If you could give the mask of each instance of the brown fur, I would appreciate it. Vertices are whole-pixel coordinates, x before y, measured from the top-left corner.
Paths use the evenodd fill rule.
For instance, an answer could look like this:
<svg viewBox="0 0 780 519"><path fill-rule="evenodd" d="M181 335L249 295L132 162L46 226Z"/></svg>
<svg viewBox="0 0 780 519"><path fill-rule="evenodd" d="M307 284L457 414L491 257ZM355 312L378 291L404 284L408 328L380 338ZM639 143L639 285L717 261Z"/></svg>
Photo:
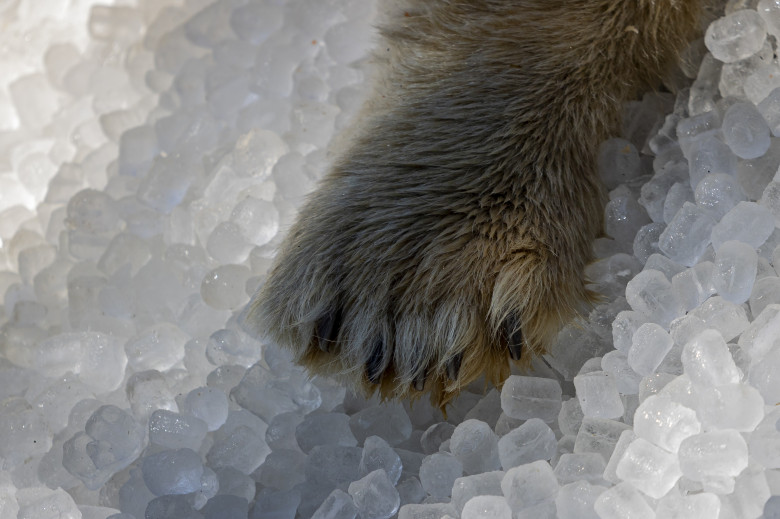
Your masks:
<svg viewBox="0 0 780 519"><path fill-rule="evenodd" d="M620 106L641 88L656 84L698 27L699 0L411 0L386 2L381 41L374 55L379 67L373 91L350 142L302 211L283 245L271 275L248 309L246 321L254 331L294 351L299 361L315 372L339 376L370 391L377 389L385 396L416 396L420 380L441 406L482 373L496 385L509 374L509 343L518 343L521 329L524 364L545 351L558 330L592 296L586 288L582 269L592 259L591 242L601 230L604 194L594 166L597 147L616 128ZM329 331L335 340L317 336Z"/></svg>

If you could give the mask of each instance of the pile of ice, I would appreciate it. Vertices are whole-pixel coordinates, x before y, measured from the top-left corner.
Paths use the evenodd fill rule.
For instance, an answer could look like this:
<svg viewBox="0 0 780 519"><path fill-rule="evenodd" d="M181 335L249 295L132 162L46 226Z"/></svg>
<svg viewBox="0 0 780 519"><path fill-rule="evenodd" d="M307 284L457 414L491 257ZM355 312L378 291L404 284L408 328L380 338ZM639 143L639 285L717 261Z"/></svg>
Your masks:
<svg viewBox="0 0 780 519"><path fill-rule="evenodd" d="M702 61L691 87L678 95L650 95L627 106L623 136L602 145L599 167L611 192L606 214L609 236L594 245L602 260L589 268L589 275L606 299L581 323L562 330L554 354L531 375L510 377L500 392L474 384L453 403L446 419L426 402L381 404L354 396L329 380L308 377L280 350L247 337L236 324L237 315L266 273L281 235L327 163L326 146L360 106L374 3L368 0L141 0L105 5L73 0L0 4L4 30L20 39L0 59L6 73L0 86L0 400L0 518L153 519L355 519L522 518L770 518L780 517L780 298L780 176L780 65L775 57L780 30L780 2L762 0L751 9L728 8L687 55Z"/></svg>

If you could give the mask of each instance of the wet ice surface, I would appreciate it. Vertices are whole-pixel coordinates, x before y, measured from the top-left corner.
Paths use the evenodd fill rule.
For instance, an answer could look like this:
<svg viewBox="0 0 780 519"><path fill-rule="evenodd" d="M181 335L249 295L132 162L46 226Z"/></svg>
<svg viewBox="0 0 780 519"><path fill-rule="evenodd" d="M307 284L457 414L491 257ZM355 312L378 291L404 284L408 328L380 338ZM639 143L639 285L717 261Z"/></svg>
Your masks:
<svg viewBox="0 0 780 519"><path fill-rule="evenodd" d="M374 4L364 0L197 0L108 5L51 0L0 6L10 46L0 59L0 193L0 516L35 519L53 516L97 519L186 518L455 518L508 517L613 518L638 517L747 518L780 517L780 276L774 268L780 260L780 144L780 69L773 56L780 31L780 7L772 0L732 5L705 35L706 55L689 93L651 95L627 105L625 132L600 146L598 168L611 194L605 213L609 236L593 245L601 258L587 273L605 298L584 321L562 329L552 355L531 374L515 374L496 392L473 384L450 407L447 418L425 402L384 404L356 396L329 380L307 377L284 352L244 335L235 318L268 271L277 244L328 163L327 145L356 112L363 94Z"/></svg>

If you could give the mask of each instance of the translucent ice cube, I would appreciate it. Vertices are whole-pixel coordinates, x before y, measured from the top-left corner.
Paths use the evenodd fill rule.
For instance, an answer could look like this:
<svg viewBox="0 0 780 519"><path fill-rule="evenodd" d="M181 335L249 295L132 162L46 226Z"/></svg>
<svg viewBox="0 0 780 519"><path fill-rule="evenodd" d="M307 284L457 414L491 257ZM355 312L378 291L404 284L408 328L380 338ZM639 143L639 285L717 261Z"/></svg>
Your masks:
<svg viewBox="0 0 780 519"><path fill-rule="evenodd" d="M505 381L501 394L501 403L503 411L508 415L514 418L522 419L539 418L546 422L551 422L556 419L560 410L562 390L559 383L555 380L537 377L511 376Z"/></svg>
<svg viewBox="0 0 780 519"><path fill-rule="evenodd" d="M739 202L745 200L745 195L735 175L724 173L707 174L697 185L694 193L694 197L697 205L702 208L710 210L713 220L718 221Z"/></svg>
<svg viewBox="0 0 780 519"><path fill-rule="evenodd" d="M628 355L628 363L635 372L643 376L653 373L660 364L673 345L673 341L664 328L657 324L653 323L646 323L637 329L633 337L632 345Z"/></svg>
<svg viewBox="0 0 780 519"><path fill-rule="evenodd" d="M712 230L712 243L715 250L719 250L720 246L727 241L736 240L749 244L754 248L760 247L774 231L774 217L769 209L753 202L742 201L729 211Z"/></svg>
<svg viewBox="0 0 780 519"><path fill-rule="evenodd" d="M364 476L376 469L383 469L387 474L390 481L395 485L401 476L402 468L401 460L397 453L391 448L387 442L378 436L370 436L365 440L359 468L361 476Z"/></svg>
<svg viewBox="0 0 780 519"><path fill-rule="evenodd" d="M200 489L204 469L201 457L194 450L186 449L167 450L147 456L143 459L142 468L145 484L155 495L160 496L170 494L188 494Z"/></svg>
<svg viewBox="0 0 780 519"><path fill-rule="evenodd" d="M744 242L727 241L717 251L714 266L712 280L714 288L723 298L736 304L740 304L748 300L754 284L757 270L757 255L754 248Z"/></svg>
<svg viewBox="0 0 780 519"><path fill-rule="evenodd" d="M680 445L679 454L679 460L682 473L687 477L693 480L703 482L720 478L734 478L748 466L748 449L745 441L739 432L732 430L721 430L701 433L686 438Z"/></svg>
<svg viewBox="0 0 780 519"><path fill-rule="evenodd" d="M361 517L367 519L387 519L396 513L400 505L399 494L383 469L377 469L359 480L352 482L349 486L349 493L352 497Z"/></svg>
<svg viewBox="0 0 780 519"><path fill-rule="evenodd" d="M594 504L599 495L605 491L606 487L599 485L593 485L585 481L578 481L562 486L555 500L558 517L561 519L598 519L599 517L594 508Z"/></svg>
<svg viewBox="0 0 780 519"><path fill-rule="evenodd" d="M517 428L504 435L498 442L498 448L502 469L507 470L513 467L539 460L550 460L555 453L557 442L555 435L548 425L538 418L531 418Z"/></svg>
<svg viewBox="0 0 780 519"><path fill-rule="evenodd" d="M752 159L762 156L769 148L770 142L769 129L766 122L757 109L752 103L744 102L738 102L729 107L723 119L723 126L724 140L736 155L744 159Z"/></svg>
<svg viewBox="0 0 780 519"><path fill-rule="evenodd" d="M763 45L766 38L766 26L764 21L756 11L750 10L740 10L719 19L712 23L708 28L705 35L705 45L716 58L726 63L734 62L748 57L759 50Z"/></svg>
<svg viewBox="0 0 780 519"><path fill-rule="evenodd" d="M620 398L615 381L608 373L600 371L577 375L574 379L574 383L583 412L586 417L605 418L616 418L622 416L624 409L623 404Z"/></svg>
<svg viewBox="0 0 780 519"><path fill-rule="evenodd" d="M683 265L692 266L696 264L710 242L710 237L714 222L708 212L691 203L686 202L666 228L659 238L659 249L671 259Z"/></svg>
<svg viewBox="0 0 780 519"><path fill-rule="evenodd" d="M616 474L624 481L630 483L647 495L656 499L664 496L676 483L682 474L678 463L677 456L641 438L637 438L629 445L616 468Z"/></svg>
<svg viewBox="0 0 780 519"><path fill-rule="evenodd" d="M629 482L623 482L603 492L596 500L593 507L601 519L624 519L629 517L633 519L654 519L655 515L654 511L637 490Z"/></svg>
<svg viewBox="0 0 780 519"><path fill-rule="evenodd" d="M432 496L442 498L446 498L450 496L455 480L463 475L463 465L457 458L447 453L436 453L425 458L420 468L420 480L424 489Z"/></svg>
<svg viewBox="0 0 780 519"><path fill-rule="evenodd" d="M464 473L468 475L481 473L498 469L501 465L499 458L499 447L498 438L487 423L479 420L469 419L458 425L450 438L450 452L461 461Z"/></svg>
<svg viewBox="0 0 780 519"><path fill-rule="evenodd" d="M501 483L503 493L514 513L539 505L544 502L554 500L559 489L559 485L548 462L544 461L537 461L532 463L513 468L507 472Z"/></svg>

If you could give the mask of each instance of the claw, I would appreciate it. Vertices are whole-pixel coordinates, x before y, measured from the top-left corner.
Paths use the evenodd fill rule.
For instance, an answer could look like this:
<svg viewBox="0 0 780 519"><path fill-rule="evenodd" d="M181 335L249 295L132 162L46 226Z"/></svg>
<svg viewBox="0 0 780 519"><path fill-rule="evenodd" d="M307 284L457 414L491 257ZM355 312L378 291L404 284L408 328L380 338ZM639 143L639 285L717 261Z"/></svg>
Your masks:
<svg viewBox="0 0 780 519"><path fill-rule="evenodd" d="M371 383L378 384L380 380L383 371L384 357L384 342L381 338L377 338L374 343L369 357L365 364L366 376Z"/></svg>
<svg viewBox="0 0 780 519"><path fill-rule="evenodd" d="M516 314L511 313L507 318L503 325L503 332L507 341L510 357L515 361L520 360L522 352L523 343L524 345L522 330L519 323L519 320Z"/></svg>
<svg viewBox="0 0 780 519"><path fill-rule="evenodd" d="M317 322L315 328L315 332L319 348L325 353L332 351L332 347L335 346L341 324L342 316L341 307L334 311L330 311L320 318Z"/></svg>
<svg viewBox="0 0 780 519"><path fill-rule="evenodd" d="M463 356L462 352L457 354L451 358L447 365L447 376L452 380L457 380L461 366Z"/></svg>
<svg viewBox="0 0 780 519"><path fill-rule="evenodd" d="M426 379L427 371L428 370L424 370L416 376L413 381L412 384L415 390L419 391L423 391Z"/></svg>

